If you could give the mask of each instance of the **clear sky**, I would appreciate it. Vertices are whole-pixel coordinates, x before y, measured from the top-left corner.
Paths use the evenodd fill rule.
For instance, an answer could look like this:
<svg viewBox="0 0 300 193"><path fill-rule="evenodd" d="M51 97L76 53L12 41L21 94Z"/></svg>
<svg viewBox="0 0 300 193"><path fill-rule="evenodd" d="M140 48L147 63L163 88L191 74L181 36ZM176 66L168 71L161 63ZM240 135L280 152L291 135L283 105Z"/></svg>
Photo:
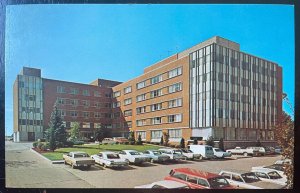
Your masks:
<svg viewBox="0 0 300 193"><path fill-rule="evenodd" d="M97 78L101 78L122 81L126 81L142 74L144 68L168 56L186 49L211 37L217 35L239 43L244 52L276 62L283 67L283 89L288 95L290 100L294 105L294 53L294 7L289 5L15 5L7 7L6 14L5 68L6 72L5 87L5 114L6 130L8 135L12 134L13 120L13 83L23 66L27 66L42 69L42 77L82 83L89 83ZM284 103L284 110L291 113L288 106Z"/></svg>

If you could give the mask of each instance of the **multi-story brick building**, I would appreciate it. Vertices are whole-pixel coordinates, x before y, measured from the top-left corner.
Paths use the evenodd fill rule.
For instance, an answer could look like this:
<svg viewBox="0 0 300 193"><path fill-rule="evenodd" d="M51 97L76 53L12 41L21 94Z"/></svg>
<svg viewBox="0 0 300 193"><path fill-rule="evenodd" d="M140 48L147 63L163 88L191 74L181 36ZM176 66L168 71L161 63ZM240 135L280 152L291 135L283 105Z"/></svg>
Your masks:
<svg viewBox="0 0 300 193"><path fill-rule="evenodd" d="M241 52L239 44L216 36L182 52L178 53L144 69L144 73L138 77L123 83L116 82L105 87L94 86L43 79L44 97L44 123L49 121L48 115L52 108L51 104L56 100L60 101L66 97L66 102L61 106L67 106L67 101L76 99L80 96L80 100L103 101L100 97L87 96L68 94L73 91L67 90L63 91L64 83L71 86L70 84L81 85L81 91L85 88L93 88L101 93L112 92L112 98L104 99L107 103L111 102L111 108L100 108L102 113L111 113L111 119L102 120L113 130L114 135L125 136L130 129L136 133L136 138L139 134L144 141L159 142L163 132L169 132L171 143L177 143L182 139L206 139L211 136L217 140L223 138L227 147L243 143L247 145L254 143L259 139L262 143L274 143L274 133L273 128L279 115L282 111L282 68L275 63ZM80 118L72 118L67 120L76 120L84 124L88 123L97 124L97 120L87 116L95 113L95 107L84 107L78 108L85 114ZM90 133L87 137L92 135L92 126L85 132ZM62 91L67 93L60 93L56 91ZM48 96L50 100L46 102Z"/></svg>

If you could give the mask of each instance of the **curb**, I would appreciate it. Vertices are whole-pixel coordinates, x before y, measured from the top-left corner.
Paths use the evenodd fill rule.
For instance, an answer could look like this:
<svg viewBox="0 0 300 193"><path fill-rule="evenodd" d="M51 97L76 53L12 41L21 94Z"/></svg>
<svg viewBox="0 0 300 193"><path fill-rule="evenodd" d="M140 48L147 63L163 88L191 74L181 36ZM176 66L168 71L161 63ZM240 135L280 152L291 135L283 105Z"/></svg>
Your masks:
<svg viewBox="0 0 300 193"><path fill-rule="evenodd" d="M44 159L45 160L52 163L53 164L63 164L64 162L64 160L58 160L52 161L49 159L45 157L31 148L30 147L30 151L33 152Z"/></svg>

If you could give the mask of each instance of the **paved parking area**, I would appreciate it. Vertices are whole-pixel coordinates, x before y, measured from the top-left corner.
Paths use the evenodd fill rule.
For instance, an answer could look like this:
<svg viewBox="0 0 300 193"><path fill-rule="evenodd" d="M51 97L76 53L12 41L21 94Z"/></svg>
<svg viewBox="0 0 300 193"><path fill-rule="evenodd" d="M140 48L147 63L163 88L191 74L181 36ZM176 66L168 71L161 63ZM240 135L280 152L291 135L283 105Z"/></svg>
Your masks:
<svg viewBox="0 0 300 193"><path fill-rule="evenodd" d="M226 169L251 170L251 167L272 164L281 157L279 156L266 156L264 157L250 157L244 158L240 157L237 159L208 160L194 161L184 161L176 163L154 164L148 163L138 166L134 165L130 165L129 167L121 169L116 169L104 168L98 165L94 166L89 170L79 169L73 169L68 165L58 165L56 166L68 171L78 177L86 181L93 186L99 188L133 188L134 186L146 184L161 180L166 176L167 176L171 169L176 168L183 167L187 167L206 171L215 173L219 173L222 169Z"/></svg>
<svg viewBox="0 0 300 193"><path fill-rule="evenodd" d="M174 168L187 167L215 173L219 173L223 169L228 169L249 170L254 166L268 165L273 163L281 157L279 156L251 157L244 158L239 156L238 159L208 160L194 161L186 161L161 164L153 163L155 164L148 163L138 166L134 165L121 169L116 169L104 168L98 165L92 166L90 170L78 169L72 169L71 166L62 164L52 164L29 150L31 146L29 143L25 144L6 142L5 148L6 174L6 187L23 188L132 188L135 186L146 184L161 180L168 175L169 171Z"/></svg>

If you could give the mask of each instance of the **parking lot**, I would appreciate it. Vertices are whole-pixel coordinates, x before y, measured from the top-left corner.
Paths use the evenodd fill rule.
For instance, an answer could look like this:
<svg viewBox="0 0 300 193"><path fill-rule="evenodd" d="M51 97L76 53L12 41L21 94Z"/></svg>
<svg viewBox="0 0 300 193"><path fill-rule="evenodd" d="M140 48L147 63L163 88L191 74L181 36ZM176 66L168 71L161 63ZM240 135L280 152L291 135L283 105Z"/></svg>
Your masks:
<svg viewBox="0 0 300 193"><path fill-rule="evenodd" d="M116 169L104 168L98 165L92 166L89 170L81 169L72 169L71 166L62 164L53 164L49 161L46 161L38 155L29 150L32 144L24 144L8 142L6 145L6 187L25 188L132 188L136 186L150 183L161 180L168 175L171 169L178 168L187 167L209 172L218 173L223 169L249 170L254 166L268 165L273 163L281 157L279 156L249 157L244 157L240 156L235 159L210 160L192 161L170 162L163 164L153 163L155 164L147 163L139 166L131 165L122 169Z"/></svg>
<svg viewBox="0 0 300 193"><path fill-rule="evenodd" d="M152 183L152 182L161 180L169 174L170 170L174 168L187 167L196 169L215 173L219 173L223 169L250 170L254 166L268 165L273 163L281 157L279 156L249 157L245 157L239 156L238 159L231 159L209 160L184 161L178 162L170 162L162 164L156 163L153 164L149 163L145 163L141 165L131 165L127 167L120 169L116 169L104 168L98 165L92 166L90 170L80 169L73 169L68 165L58 165L56 166L66 170L87 182L93 186L99 188L132 188L135 186Z"/></svg>

